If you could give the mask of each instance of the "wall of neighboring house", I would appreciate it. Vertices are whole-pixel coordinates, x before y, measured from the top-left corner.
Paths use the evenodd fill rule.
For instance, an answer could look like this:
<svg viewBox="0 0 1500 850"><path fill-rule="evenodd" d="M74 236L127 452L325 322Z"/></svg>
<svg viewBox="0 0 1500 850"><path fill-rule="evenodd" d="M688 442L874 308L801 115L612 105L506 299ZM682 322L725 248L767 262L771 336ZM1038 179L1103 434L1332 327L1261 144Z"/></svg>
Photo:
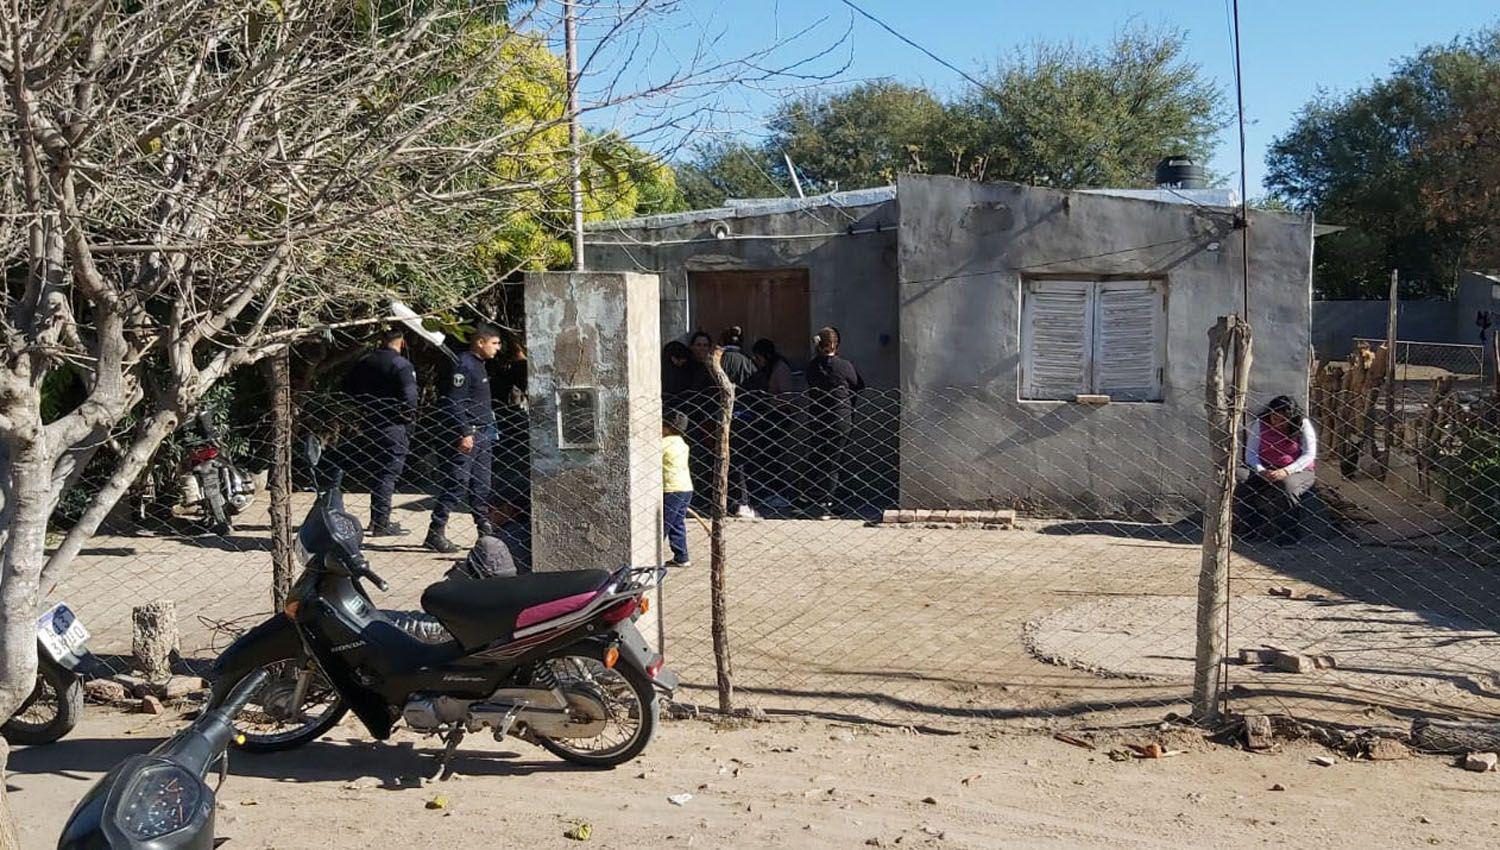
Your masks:
<svg viewBox="0 0 1500 850"><path fill-rule="evenodd" d="M1475 320L1480 311L1500 312L1500 298L1495 297L1500 279L1468 270L1461 275L1456 296L1451 300L1419 300L1403 301L1398 304L1398 339L1405 341L1471 345L1480 345L1480 329ZM1325 360L1345 358L1354 348L1356 338L1385 339L1387 332L1388 302L1376 300L1322 300L1313 302L1312 325L1313 344L1319 358ZM1500 324L1500 314L1496 314L1491 321Z"/></svg>
<svg viewBox="0 0 1500 850"><path fill-rule="evenodd" d="M1371 300L1327 300L1313 302L1312 324L1313 346L1320 360L1345 359L1354 348L1356 339L1386 339L1388 319L1388 302ZM1462 340L1456 334L1455 302L1440 300L1401 301L1398 305L1398 339L1405 341L1448 343L1477 341L1475 333Z"/></svg>
<svg viewBox="0 0 1500 850"><path fill-rule="evenodd" d="M930 176L905 176L897 185L900 202L901 446L900 493L903 507L1030 507L1072 515L1174 518L1190 513L1201 503L1207 466L1203 404L1208 330L1217 318L1241 308L1240 234L1232 229L1233 213L1187 205ZM1160 401L1087 405L1069 401L1021 401L1023 284L1033 278L1157 280L1162 287ZM1313 234L1311 218L1252 210L1250 247L1253 264L1249 316L1255 335L1252 406L1284 392L1306 404Z"/></svg>
<svg viewBox="0 0 1500 850"><path fill-rule="evenodd" d="M800 268L809 271L810 325L799 339L776 339L783 353L800 369L811 356L811 333L818 327L830 324L842 330L844 354L857 365L873 388L895 388L899 379L899 341L896 296L896 202L886 200L871 204L821 205L786 212L762 213L753 206L724 210L708 217L700 212L593 225L585 238L590 269L653 272L661 276L662 339L682 338L696 329L690 320L689 279L692 272ZM716 221L728 226L727 238L716 238L711 228ZM716 337L722 328L703 328Z"/></svg>

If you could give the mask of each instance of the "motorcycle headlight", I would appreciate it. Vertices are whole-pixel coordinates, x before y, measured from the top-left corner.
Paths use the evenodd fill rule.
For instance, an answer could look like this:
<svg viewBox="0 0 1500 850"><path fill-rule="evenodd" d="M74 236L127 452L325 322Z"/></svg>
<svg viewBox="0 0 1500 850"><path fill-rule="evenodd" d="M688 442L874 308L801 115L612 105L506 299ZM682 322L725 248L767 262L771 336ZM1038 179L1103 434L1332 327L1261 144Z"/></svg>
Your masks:
<svg viewBox="0 0 1500 850"><path fill-rule="evenodd" d="M179 830L193 822L204 799L206 789L199 779L184 769L173 764L161 763L143 769L122 794L115 816L117 826L128 836L139 841L150 841Z"/></svg>

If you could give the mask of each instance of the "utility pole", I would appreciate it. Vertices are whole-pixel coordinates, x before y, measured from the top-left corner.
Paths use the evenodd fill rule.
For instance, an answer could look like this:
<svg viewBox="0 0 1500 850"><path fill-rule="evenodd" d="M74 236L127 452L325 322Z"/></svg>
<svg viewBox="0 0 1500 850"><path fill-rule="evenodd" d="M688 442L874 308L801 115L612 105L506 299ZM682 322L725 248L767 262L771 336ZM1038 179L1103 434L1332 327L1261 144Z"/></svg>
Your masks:
<svg viewBox="0 0 1500 850"><path fill-rule="evenodd" d="M565 17L565 47L567 72L569 136L570 152L573 254L575 270L585 270L583 231L584 214L581 173L581 142L578 115L579 110L578 101L579 76L577 50L577 28L575 12L575 0L562 0Z"/></svg>

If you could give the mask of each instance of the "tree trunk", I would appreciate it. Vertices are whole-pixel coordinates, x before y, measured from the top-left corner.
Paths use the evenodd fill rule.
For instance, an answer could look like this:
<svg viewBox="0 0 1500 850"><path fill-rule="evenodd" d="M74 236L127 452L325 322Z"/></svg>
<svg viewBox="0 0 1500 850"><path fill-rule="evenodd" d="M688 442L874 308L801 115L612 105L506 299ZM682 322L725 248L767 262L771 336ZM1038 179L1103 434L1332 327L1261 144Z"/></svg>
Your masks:
<svg viewBox="0 0 1500 850"><path fill-rule="evenodd" d="M1251 358L1251 327L1236 316L1225 316L1209 331L1210 355L1208 364L1205 402L1213 470L1204 507L1204 523L1197 606L1197 638L1193 696L1194 718L1203 723L1214 723L1221 716L1222 676L1225 655L1229 570L1232 545L1232 521L1238 457ZM1232 362L1233 370L1228 388L1225 384L1225 367Z"/></svg>
<svg viewBox="0 0 1500 850"><path fill-rule="evenodd" d="M51 501L50 490L52 463L36 446L17 447L12 443L9 453L11 460L6 504L2 513L8 521L5 542L1 554L3 573L0 577L0 718L9 718L35 687L37 670L36 619L38 612L40 574L45 560L45 536ZM0 850L19 848L17 832L5 787L9 748L0 738Z"/></svg>
<svg viewBox="0 0 1500 850"><path fill-rule="evenodd" d="M272 461L268 476L269 508L272 537L272 560L273 572L271 586L273 612L283 609L290 590L295 569L295 541L291 499L292 492L291 469L292 463L293 417L289 352L284 350L270 358L268 365L272 400Z"/></svg>
<svg viewBox="0 0 1500 850"><path fill-rule="evenodd" d="M716 348L710 360L710 370L718 387L721 402L717 434L711 509L711 557L710 562L712 635L714 650L720 711L727 714L733 711L732 670L727 632L727 607L725 581L726 553L724 531L729 475L731 426L736 390L721 365L722 351Z"/></svg>
<svg viewBox="0 0 1500 850"><path fill-rule="evenodd" d="M0 737L0 850L20 850L18 832L12 812L4 779L8 765L9 745L4 739Z"/></svg>

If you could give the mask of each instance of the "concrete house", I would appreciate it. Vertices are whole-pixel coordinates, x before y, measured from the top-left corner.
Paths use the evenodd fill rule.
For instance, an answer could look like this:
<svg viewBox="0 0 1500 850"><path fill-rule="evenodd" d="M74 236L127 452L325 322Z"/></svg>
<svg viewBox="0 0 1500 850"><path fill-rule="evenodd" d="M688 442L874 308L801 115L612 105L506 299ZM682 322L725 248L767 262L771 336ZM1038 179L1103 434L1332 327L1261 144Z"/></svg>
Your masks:
<svg viewBox="0 0 1500 850"><path fill-rule="evenodd" d="M1068 515L1169 517L1188 512L1201 501L1205 445L1202 405L1208 329L1218 316L1238 312L1246 299L1255 336L1254 391L1261 400L1282 392L1306 402L1314 225L1310 217L1252 210L1250 220L1251 281L1242 287L1240 237L1233 197L1222 190L1059 190L913 174L893 187L799 199L740 202L718 209L598 224L588 238L591 268L652 271L662 276L662 337L741 324L750 336L771 336L794 360L806 354L812 329L828 323L841 329L847 355L859 366L883 403L865 406L871 433L864 460L889 507L1023 507Z"/></svg>

